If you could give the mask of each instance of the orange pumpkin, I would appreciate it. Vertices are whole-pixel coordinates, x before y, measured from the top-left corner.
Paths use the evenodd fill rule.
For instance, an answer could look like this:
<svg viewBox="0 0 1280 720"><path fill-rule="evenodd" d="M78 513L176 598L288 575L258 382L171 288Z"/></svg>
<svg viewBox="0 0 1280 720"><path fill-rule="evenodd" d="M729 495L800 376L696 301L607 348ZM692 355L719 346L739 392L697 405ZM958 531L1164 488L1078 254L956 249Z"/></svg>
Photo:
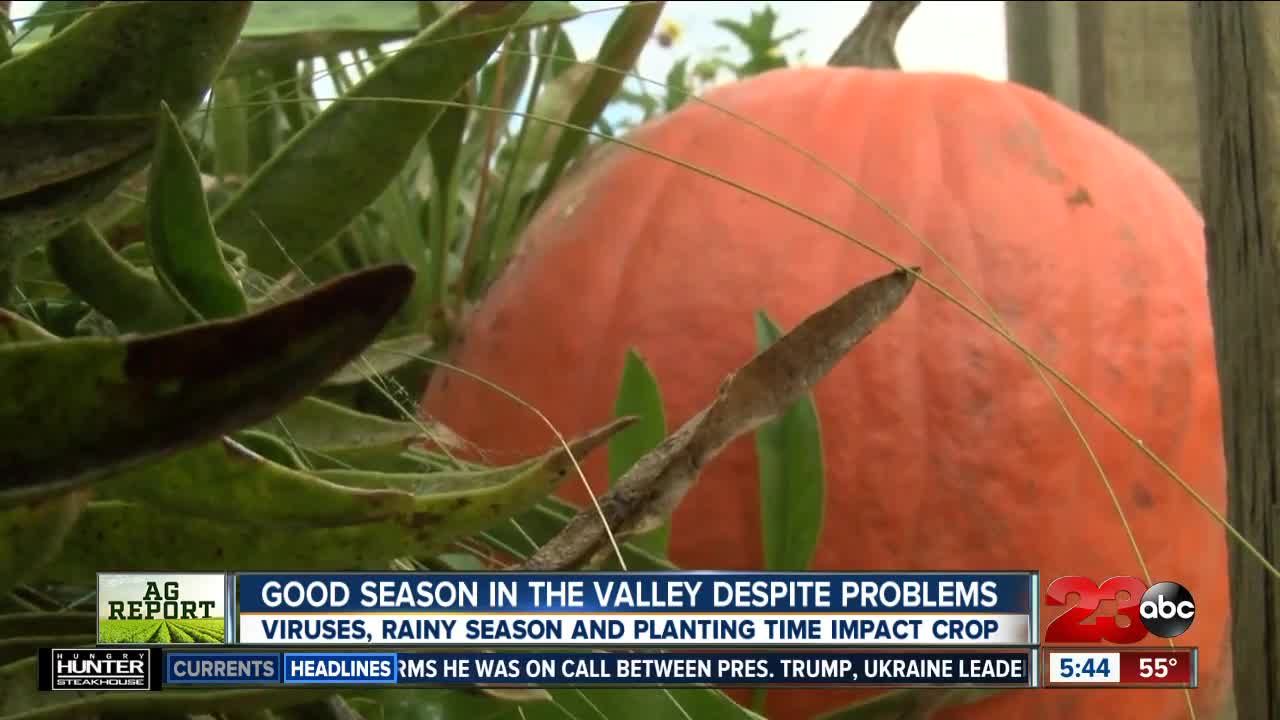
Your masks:
<svg viewBox="0 0 1280 720"><path fill-rule="evenodd" d="M720 88L706 98L776 131L816 154L878 198L938 249L989 300L1020 340L1095 398L1220 509L1225 503L1225 472L1200 216L1175 183L1142 153L1106 129L1030 88L958 75L822 68L780 70ZM527 228L519 255L470 318L453 361L525 398L569 436L609 420L626 351L635 347L658 377L671 429L707 404L723 377L756 352L752 313L763 308L785 329L891 266L843 238L735 188L617 145L585 163L557 189ZM1086 452L1044 384L1019 352L938 294L919 283L901 309L839 364L816 388L828 480L825 514L815 570L1039 569L1045 583L1060 575L1142 575L1118 517ZM1061 390L1115 486L1154 579L1174 579L1193 591L1199 619L1178 643L1201 647L1200 688L1192 692L1202 717L1212 717L1223 698L1229 663L1226 545L1222 529L1133 446L1065 390ZM692 103L633 132L629 141L666 153L782 199L873 244L974 302L918 242L864 198L796 152L706 105ZM763 566L757 471L752 440L744 436L711 463L672 518L671 558L684 568L751 569ZM430 382L423 408L498 460L530 455L554 444L554 437L533 414L473 380L440 370ZM1167 691L1017 691L938 713L939 718L1075 720L1096 717L1182 718L1188 715L1182 693ZM769 694L769 717L800 718L839 707L868 693L779 690ZM596 493L608 486L603 453L584 466ZM587 495L572 478L561 495L582 504Z"/></svg>

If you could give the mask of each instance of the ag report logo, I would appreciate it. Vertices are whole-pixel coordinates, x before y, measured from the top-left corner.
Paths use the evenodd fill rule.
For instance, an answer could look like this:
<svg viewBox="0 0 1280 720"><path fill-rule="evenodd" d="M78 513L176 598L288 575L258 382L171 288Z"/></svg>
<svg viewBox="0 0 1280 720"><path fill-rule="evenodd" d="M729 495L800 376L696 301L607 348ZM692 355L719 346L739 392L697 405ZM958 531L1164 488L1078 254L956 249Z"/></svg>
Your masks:
<svg viewBox="0 0 1280 720"><path fill-rule="evenodd" d="M103 645L223 643L225 639L227 607L227 576L223 574L201 573L98 573L98 643Z"/></svg>

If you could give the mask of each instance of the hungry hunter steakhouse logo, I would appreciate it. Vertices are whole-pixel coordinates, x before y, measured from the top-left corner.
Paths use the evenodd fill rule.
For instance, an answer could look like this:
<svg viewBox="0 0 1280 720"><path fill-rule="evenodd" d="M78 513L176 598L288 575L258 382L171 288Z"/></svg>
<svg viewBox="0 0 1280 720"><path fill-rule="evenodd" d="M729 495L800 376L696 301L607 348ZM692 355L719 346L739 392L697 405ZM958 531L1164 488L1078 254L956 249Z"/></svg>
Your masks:
<svg viewBox="0 0 1280 720"><path fill-rule="evenodd" d="M210 619L217 603L213 600L181 600L179 583L173 581L163 582L163 593L158 582L147 582L146 590L142 599L133 601L113 600L107 603L109 611L108 620L183 620Z"/></svg>
<svg viewBox="0 0 1280 720"><path fill-rule="evenodd" d="M105 656L90 655L86 653L76 652L69 653L65 652L55 656L55 670L59 675L80 676L105 676L116 677L139 676L145 673L147 664L145 654L130 654L124 651L116 651Z"/></svg>
<svg viewBox="0 0 1280 720"><path fill-rule="evenodd" d="M160 689L155 664L162 656L147 649L91 648L61 649L39 648L37 652L37 688L42 691L70 690L75 691L107 691L156 690Z"/></svg>

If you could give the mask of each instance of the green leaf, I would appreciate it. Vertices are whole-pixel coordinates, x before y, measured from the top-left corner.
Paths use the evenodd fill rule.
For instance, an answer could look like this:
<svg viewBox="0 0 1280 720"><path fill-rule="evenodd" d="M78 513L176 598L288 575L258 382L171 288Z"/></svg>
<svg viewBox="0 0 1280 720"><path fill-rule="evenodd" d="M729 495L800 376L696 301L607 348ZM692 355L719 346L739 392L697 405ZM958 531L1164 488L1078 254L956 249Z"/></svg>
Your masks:
<svg viewBox="0 0 1280 720"><path fill-rule="evenodd" d="M94 493L97 498L130 501L146 507L150 511L251 526L333 527L375 521L412 510L415 497L406 491L389 487L341 485L270 461L227 437L218 442L175 453L155 462L137 465L97 482Z"/></svg>
<svg viewBox="0 0 1280 720"><path fill-rule="evenodd" d="M246 81L242 78L224 76L215 83L211 101L212 105L210 117L214 149L214 172L221 178L236 178L247 177L251 171L251 162L249 136L249 118L250 108L247 104L245 89Z"/></svg>
<svg viewBox="0 0 1280 720"><path fill-rule="evenodd" d="M388 472L421 472L432 469L457 469L463 464L419 447L428 441L436 447L450 449L461 447L463 443L452 431L436 423L417 421L399 421L359 412L348 407L314 397L309 397L291 406L277 417L256 427L255 431L268 433L278 439L303 460L299 465L316 469L358 469Z"/></svg>
<svg viewBox="0 0 1280 720"><path fill-rule="evenodd" d="M372 233L382 242L365 246L381 250L373 255L381 262L402 261L413 267L420 281L415 284L414 291L393 326L397 335L422 329L430 320L428 313L432 312L431 275L432 269L425 240L422 234L416 206L411 208L407 178L396 178L375 202L367 216L376 215L378 221L376 228L370 223ZM412 362L414 358L399 357L400 365Z"/></svg>
<svg viewBox="0 0 1280 720"><path fill-rule="evenodd" d="M223 257L210 220L198 166L186 143L176 118L162 100L161 114L149 179L147 198L147 244L157 277L175 299L179 301L198 319L221 319L243 315L247 310L247 302L240 286Z"/></svg>
<svg viewBox="0 0 1280 720"><path fill-rule="evenodd" d="M611 483L621 477L637 460L654 447L666 436L665 414L660 391L656 378L638 352L632 349L626 355L618 393L614 408L615 417L635 416L639 419L633 426L615 436L609 443L609 470Z"/></svg>
<svg viewBox="0 0 1280 720"><path fill-rule="evenodd" d="M28 636L49 635L96 634L97 613L93 611L67 611L49 612L34 611L0 615L0 638L14 638ZM8 664L0 660L0 665Z"/></svg>
<svg viewBox="0 0 1280 720"><path fill-rule="evenodd" d="M372 472L363 470L337 469L315 471L316 476L345 486L363 488L390 488L423 496L457 493L465 493L490 489L508 483L514 478L523 473L536 461L532 460L505 467L427 472Z"/></svg>
<svg viewBox="0 0 1280 720"><path fill-rule="evenodd" d="M750 51L769 46L771 38L771 27L762 34L754 22L750 26L735 20L722 18L713 20L713 24L731 33ZM753 21L758 17L753 13Z"/></svg>
<svg viewBox="0 0 1280 720"><path fill-rule="evenodd" d="M688 64L689 58L685 57L673 63L667 75L666 81L665 111L672 112L686 101L690 92L688 85Z"/></svg>
<svg viewBox="0 0 1280 720"><path fill-rule="evenodd" d="M429 246L427 291L431 307L440 307L446 294L450 245L454 236L454 225L457 220L458 179L461 173L459 161L471 112L469 108L460 105L446 107L428 134L426 145L430 160L431 182L422 195L428 199L427 232ZM473 92L469 85L463 87L457 97L459 103L473 103Z"/></svg>
<svg viewBox="0 0 1280 720"><path fill-rule="evenodd" d="M440 0L418 0L416 4L418 11L419 28L424 28L435 22L443 16L446 3Z"/></svg>
<svg viewBox="0 0 1280 720"><path fill-rule="evenodd" d="M278 107L287 124L287 137L301 130L318 112L311 112L313 97L310 92L312 79L309 60L305 66L293 60L270 65L265 69L278 98Z"/></svg>
<svg viewBox="0 0 1280 720"><path fill-rule="evenodd" d="M183 117L198 105L231 49L248 12L251 2L106 2L83 15L64 30L28 52L0 64L0 135L8 135L4 128L58 116L129 115L152 113L163 99ZM145 154L114 149L128 158L113 163L100 159L96 170L76 173L73 179L43 186L38 190L0 201L0 268L71 226L146 162Z"/></svg>
<svg viewBox="0 0 1280 720"><path fill-rule="evenodd" d="M820 423L811 393L807 393L775 419L766 423L756 430L755 439L759 470L762 528L766 570L798 572L808 569L817 545L823 522L825 485ZM756 331L760 351L774 344L784 334L762 310L756 314Z"/></svg>
<svg viewBox="0 0 1280 720"><path fill-rule="evenodd" d="M609 476L612 484L626 473L636 461L658 445L666 437L667 429L661 393L656 379L641 356L633 349L627 353L614 409L615 417L633 416L639 418L636 423L613 438L609 445ZM665 522L661 527L636 537L631 541L661 557L666 557L670 524Z"/></svg>
<svg viewBox="0 0 1280 720"><path fill-rule="evenodd" d="M480 68L502 40L503 30L523 16L529 2L468 4L445 15L379 67L340 101L333 103L271 159L213 219L218 235L247 252L254 268L277 278L309 259L383 192L399 173L415 145L441 115L442 106L418 102L384 102L377 99L451 100Z"/></svg>
<svg viewBox="0 0 1280 720"><path fill-rule="evenodd" d="M145 165L146 154L140 152L123 161L80 175L69 181L47 185L35 191L0 201L0 267L6 266L24 256L44 242L78 223L83 216L106 198L131 175Z"/></svg>
<svg viewBox="0 0 1280 720"><path fill-rule="evenodd" d="M733 34L747 49L749 56L746 62L732 68L739 78L744 78L787 66L787 60L779 50L784 43L804 33L804 30L794 30L779 37L773 35L778 15L771 7L766 6L762 11L752 11L750 21L746 24L731 20L723 19L713 21L715 25Z"/></svg>
<svg viewBox="0 0 1280 720"><path fill-rule="evenodd" d="M256 527L156 512L144 505L119 501L90 502L64 543L62 553L40 569L35 577L47 582L89 583L96 572L105 567L124 572L154 570L170 567L186 571L216 571L233 562L238 571L268 571L282 567L319 571L386 568L392 558L416 553L412 532L394 523L370 523L345 527L304 530L294 527ZM139 553L138 547L148 547L147 553Z"/></svg>
<svg viewBox="0 0 1280 720"><path fill-rule="evenodd" d="M0 544L0 595L4 594L33 571L53 558L61 548L70 530L87 504L90 494L85 488L59 496L37 499L8 508L0 501L0 536L6 540Z"/></svg>
<svg viewBox="0 0 1280 720"><path fill-rule="evenodd" d="M561 25L553 25L547 30L550 34L548 39L551 44L550 53L544 57L549 60L548 77L555 78L567 68L578 62L578 57L571 39Z"/></svg>
<svg viewBox="0 0 1280 720"><path fill-rule="evenodd" d="M659 100L646 92L642 91L638 92L622 88L615 97L615 102L620 102L636 106L641 110L645 119L648 119L658 108Z"/></svg>
<svg viewBox="0 0 1280 720"><path fill-rule="evenodd" d="M362 413L344 406L314 397L306 397L284 409L275 417L258 425L258 429L278 435L283 434L290 443L317 450L331 450L347 448L393 446L406 447L432 432L432 427L414 422L398 421Z"/></svg>
<svg viewBox="0 0 1280 720"><path fill-rule="evenodd" d="M19 343L0 347L0 395L8 400L0 406L0 508L30 494L88 481L140 461L214 440L223 434L263 420L299 398L367 347L402 304L412 282L412 272L403 266L388 266L350 275L320 287L298 299L236 320L204 324L161 335L124 338L78 338L74 340Z"/></svg>
<svg viewBox="0 0 1280 720"><path fill-rule="evenodd" d="M540 0L533 3L531 8L523 19L522 25L533 26L551 23L558 23L572 20L581 16L582 12L571 3L557 0Z"/></svg>
<svg viewBox="0 0 1280 720"><path fill-rule="evenodd" d="M306 463L298 453L288 443L272 434L252 429L238 431L232 434L231 439L250 452L258 455L273 463L290 469L301 470L306 468Z"/></svg>
<svg viewBox="0 0 1280 720"><path fill-rule="evenodd" d="M517 220L527 192L536 188L537 171L546 168L565 129L553 121L566 122L588 88L596 70L591 65L574 63L563 68L561 72L542 86L541 81L553 62L545 59L535 75L535 89L529 99L529 116L522 123L499 202L493 231L482 235L479 246L474 252L477 259L475 275L467 279L472 296L478 293L494 272L501 269L513 251L518 236ZM547 36L548 43L555 38Z"/></svg>
<svg viewBox="0 0 1280 720"><path fill-rule="evenodd" d="M427 353L433 345L433 339L428 335L419 334L398 337L376 343L366 350L361 356L328 379L327 385L347 385L357 383L388 374L405 366Z"/></svg>
<svg viewBox="0 0 1280 720"><path fill-rule="evenodd" d="M361 33L380 35L382 40L392 40L412 36L418 28L417 3L412 1L390 0L375 3L345 0L333 0L321 3L299 3L286 0L257 0L241 35L244 39L275 38L310 34ZM365 47L366 43L340 48Z"/></svg>
<svg viewBox="0 0 1280 720"><path fill-rule="evenodd" d="M382 521L327 528L302 528L269 523L262 525L246 524L247 518L286 511L246 507L208 508L193 516L170 512L157 512L148 505L119 501L91 502L69 533L60 555L37 573L41 581L83 583L105 566L119 571L170 570L213 570L225 567L231 558L239 571L289 567L299 571L330 571L354 568L386 568L394 558L435 554L455 542L527 510L549 494L573 469L570 452L579 462L626 423L614 422L569 443L569 452L560 447L519 465L490 471L508 478L502 482L447 492L412 496L412 511ZM351 478L372 484L376 473ZM222 513L222 521L201 516ZM286 496L281 502L294 502Z"/></svg>
<svg viewBox="0 0 1280 720"><path fill-rule="evenodd" d="M411 37L418 31L417 3L411 1L387 0L372 3L346 0L328 0L324 2L307 2L260 0L255 2L241 36L241 40L228 64L226 75L233 76L271 64L288 63L332 55Z"/></svg>
<svg viewBox="0 0 1280 720"><path fill-rule="evenodd" d="M619 89L652 35L666 2L630 2L613 24L603 40L591 81L570 115L567 123L578 128L591 128ZM540 206L555 185L561 173L586 142L587 136L582 130L566 130L559 139L549 167L543 178L534 206Z"/></svg>
<svg viewBox="0 0 1280 720"><path fill-rule="evenodd" d="M11 198L114 166L145 150L151 141L156 125L150 116L102 116L41 118L5 123L2 128L5 142L0 145L0 201Z"/></svg>
<svg viewBox="0 0 1280 720"><path fill-rule="evenodd" d="M64 28L96 4L90 0L47 0L40 4L39 8L25 20L23 30L26 32L45 27L51 28L51 33L55 33Z"/></svg>
<svg viewBox="0 0 1280 720"><path fill-rule="evenodd" d="M183 324L187 317L185 310L170 296L152 274L136 267L115 251L89 223L81 221L54 237L48 243L48 260L57 278L95 309L111 320L123 332L142 332L163 330Z"/></svg>
<svg viewBox="0 0 1280 720"><path fill-rule="evenodd" d="M447 199L452 179L455 177L457 164L470 111L467 107L451 106L444 110L428 135L428 145L434 177L434 184L430 190L433 201L441 203L448 207L452 205ZM470 88L463 88L458 102L467 103L472 102Z"/></svg>
<svg viewBox="0 0 1280 720"><path fill-rule="evenodd" d="M48 41L0 65L0 124L59 115L94 115L151 113L163 99L183 118L199 104L234 45L252 4L244 1L209 2L167 1L108 2L95 7Z"/></svg>
<svg viewBox="0 0 1280 720"><path fill-rule="evenodd" d="M61 299L62 298L36 298L25 306L26 311L37 321L39 325L57 337L69 337L75 334L77 325L92 311L87 305L76 300Z"/></svg>
<svg viewBox="0 0 1280 720"><path fill-rule="evenodd" d="M92 630L87 633L56 635L36 635L26 634L19 637L0 639L0 665L7 664L17 660L22 660L37 655L39 647L67 647L90 646L95 644L97 637L96 632Z"/></svg>
<svg viewBox="0 0 1280 720"><path fill-rule="evenodd" d="M247 111L245 128L250 172L255 172L267 163L281 147L284 141L280 102L272 78L264 71L258 71L238 76Z"/></svg>
<svg viewBox="0 0 1280 720"><path fill-rule="evenodd" d="M360 469L364 471L387 473L425 473L456 470L466 465L439 453L429 452L420 447L379 446L341 448L326 450L315 450L301 447L297 448L298 454L305 458L305 465L317 471Z"/></svg>
<svg viewBox="0 0 1280 720"><path fill-rule="evenodd" d="M570 131L560 125L540 121L544 119L566 123L571 122L574 111L584 100L598 69L588 63L573 63L565 67L551 79L532 107L533 118L527 121L530 127L529 150L530 156L519 157L518 162L530 164L529 172L536 166L551 160L564 134ZM519 186L519 190L523 192L530 188Z"/></svg>
<svg viewBox="0 0 1280 720"><path fill-rule="evenodd" d="M57 337L40 326L27 319L8 310L0 308L0 347L7 343L20 342L57 340Z"/></svg>
<svg viewBox="0 0 1280 720"><path fill-rule="evenodd" d="M490 569L484 562L474 555L457 552L451 553L443 553L435 557L434 560L451 570L457 572L472 572L489 570Z"/></svg>
<svg viewBox="0 0 1280 720"><path fill-rule="evenodd" d="M480 76L479 105L487 107L493 107L511 110L525 91L533 58L530 49L529 40L531 31L526 30L512 33L509 45L509 50L505 50L492 62L485 66ZM487 113L492 119L485 122L496 121L501 126L508 123L511 115ZM498 83L498 68L502 67L502 83ZM522 26L529 22L529 13L522 20ZM533 7L537 7L539 3L534 2Z"/></svg>
<svg viewBox="0 0 1280 720"><path fill-rule="evenodd" d="M15 299L14 297L15 293L18 289L17 284L18 272L16 264L11 264L0 268L0 309L12 306Z"/></svg>

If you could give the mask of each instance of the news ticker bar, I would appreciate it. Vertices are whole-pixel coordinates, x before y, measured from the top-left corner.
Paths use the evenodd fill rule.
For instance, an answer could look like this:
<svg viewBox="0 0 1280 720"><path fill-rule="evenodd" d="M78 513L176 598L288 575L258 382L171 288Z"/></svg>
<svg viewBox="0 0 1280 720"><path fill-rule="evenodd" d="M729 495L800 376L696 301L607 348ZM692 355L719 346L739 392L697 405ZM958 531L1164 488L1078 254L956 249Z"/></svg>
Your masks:
<svg viewBox="0 0 1280 720"><path fill-rule="evenodd" d="M718 687L968 687L1006 688L1115 687L1194 688L1197 681L1197 651L1193 648L1164 649L1146 648L1071 648L975 650L926 649L831 652L716 652L704 651L646 652L306 651L276 649L196 651L159 648L94 648L39 650L39 690L158 690L170 688L250 686L267 687L333 685L339 686L500 687L518 686L561 687L667 687L696 684Z"/></svg>

